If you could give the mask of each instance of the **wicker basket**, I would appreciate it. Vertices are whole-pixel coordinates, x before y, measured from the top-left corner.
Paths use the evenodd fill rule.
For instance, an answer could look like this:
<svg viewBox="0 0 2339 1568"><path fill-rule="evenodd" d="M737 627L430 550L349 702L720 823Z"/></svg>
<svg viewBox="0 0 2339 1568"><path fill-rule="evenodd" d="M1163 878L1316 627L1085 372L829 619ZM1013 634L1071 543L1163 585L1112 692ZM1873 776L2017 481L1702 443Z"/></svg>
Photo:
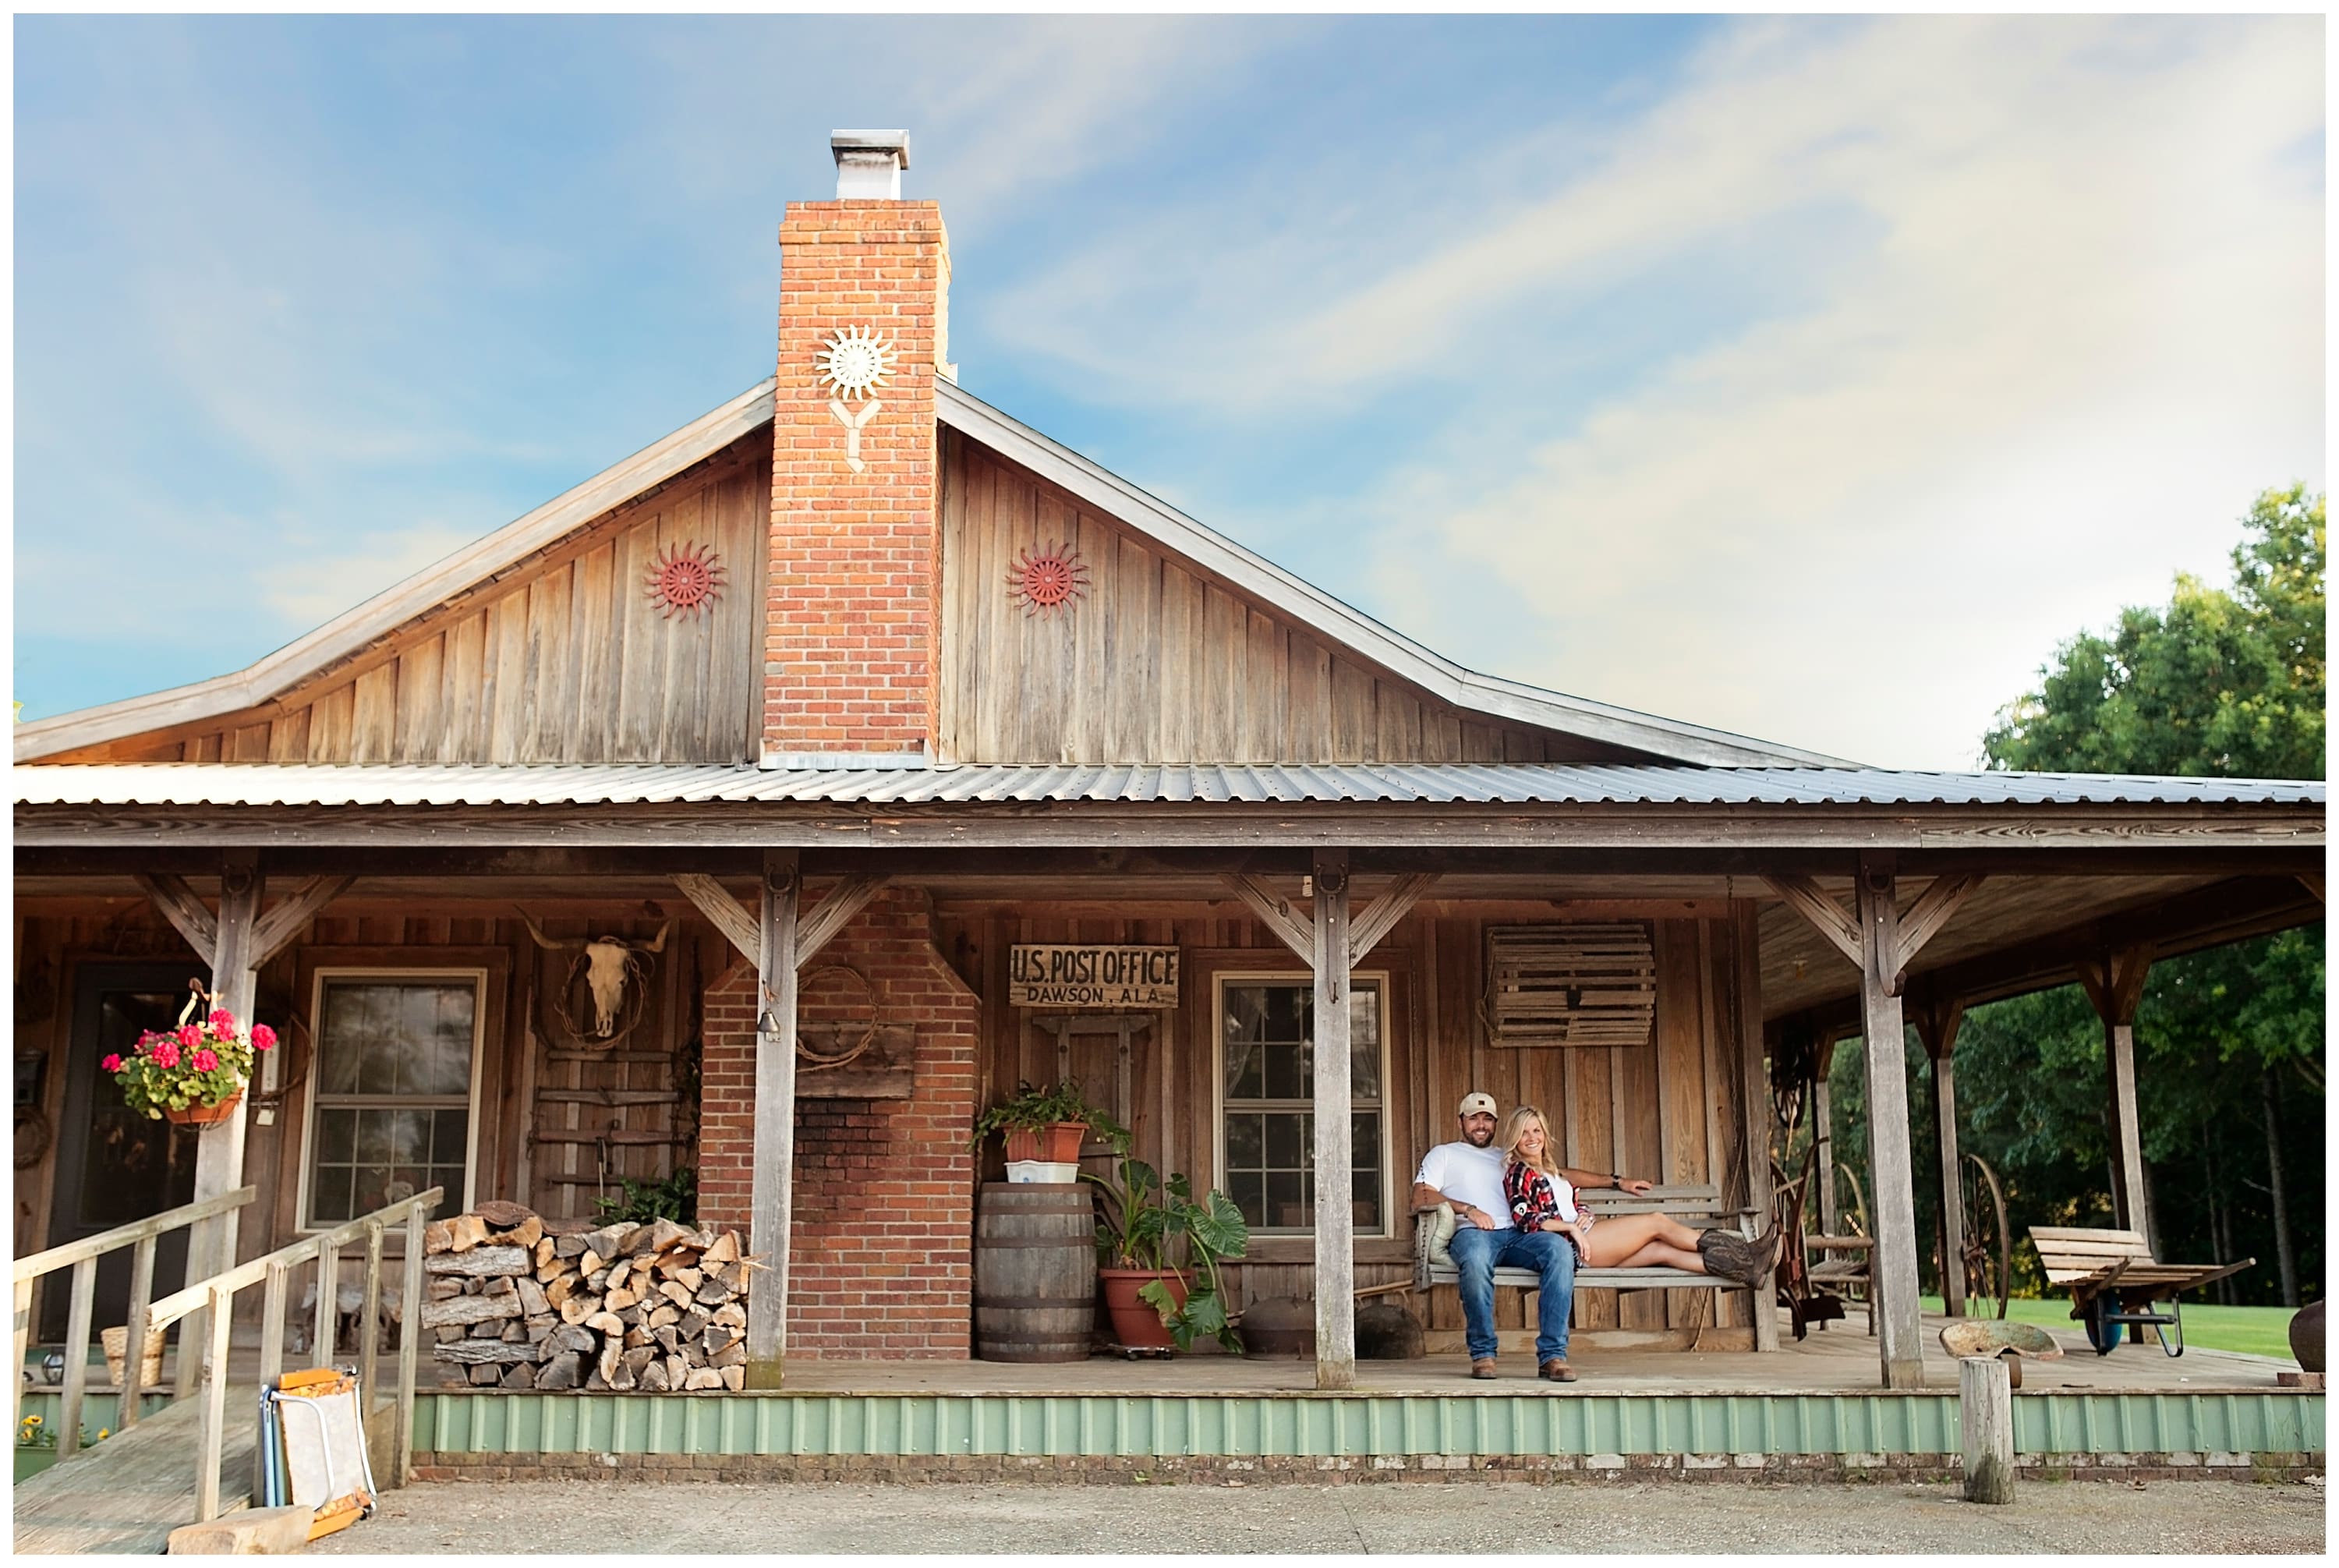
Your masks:
<svg viewBox="0 0 2339 1568"><path fill-rule="evenodd" d="M101 1338L110 1376L115 1387L120 1388L124 1383L128 1329L125 1326L103 1329ZM163 1329L150 1329L142 1365L141 1388L153 1391L162 1386L165 1335Z"/></svg>

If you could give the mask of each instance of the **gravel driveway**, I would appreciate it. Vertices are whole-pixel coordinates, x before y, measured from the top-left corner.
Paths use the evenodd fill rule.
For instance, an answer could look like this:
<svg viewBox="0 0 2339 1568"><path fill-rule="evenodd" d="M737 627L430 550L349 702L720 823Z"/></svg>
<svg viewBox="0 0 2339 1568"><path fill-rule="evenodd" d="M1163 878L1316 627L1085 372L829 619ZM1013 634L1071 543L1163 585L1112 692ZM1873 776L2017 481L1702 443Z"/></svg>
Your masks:
<svg viewBox="0 0 2339 1568"><path fill-rule="evenodd" d="M1317 1485L1260 1483L1165 1485L757 1484L541 1482L420 1484L389 1494L377 1517L311 1545L315 1553L1179 1553L1830 1552L1834 1553L2323 1553L2325 1538L2322 1484L2229 1482L2027 1483L2010 1507L1967 1505L1953 1485L1463 1483Z"/></svg>

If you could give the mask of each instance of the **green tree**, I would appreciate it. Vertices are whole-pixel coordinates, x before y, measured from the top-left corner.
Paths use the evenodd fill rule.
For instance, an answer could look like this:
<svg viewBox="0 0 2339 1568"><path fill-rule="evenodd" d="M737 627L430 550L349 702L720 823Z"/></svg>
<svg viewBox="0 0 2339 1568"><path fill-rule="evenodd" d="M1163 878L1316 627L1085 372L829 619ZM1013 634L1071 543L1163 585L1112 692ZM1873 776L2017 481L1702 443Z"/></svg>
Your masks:
<svg viewBox="0 0 2339 1568"><path fill-rule="evenodd" d="M2245 518L2227 588L2179 574L2166 606L2126 608L2109 633L2085 632L2058 648L2036 689L2004 709L1984 740L1989 766L2029 771L2321 779L2324 774L2325 498L2296 485L2260 495ZM2321 924L2154 964L2137 1017L2139 1116L2151 1203L2163 1247L2190 1258L2257 1257L2261 1267L2222 1287L2228 1299L2298 1300L2301 1281L2321 1280L2324 1226L2319 1204L2293 1205L2292 1195L2323 1190L2324 934ZM1972 1009L1957 1044L1961 1148L1990 1159L2006 1183L2015 1235L2034 1224L2109 1224L2110 1172L2102 1026L2077 985ZM1842 1157L1864 1162L1866 1127L1856 1045L1839 1047L1832 1082ZM1929 1180L1918 1181L1920 1235L1931 1238L1939 1203ZM1924 1058L1910 1040L1911 1105L1929 1102ZM1930 1146L1930 1127L1920 1114L1917 1143Z"/></svg>

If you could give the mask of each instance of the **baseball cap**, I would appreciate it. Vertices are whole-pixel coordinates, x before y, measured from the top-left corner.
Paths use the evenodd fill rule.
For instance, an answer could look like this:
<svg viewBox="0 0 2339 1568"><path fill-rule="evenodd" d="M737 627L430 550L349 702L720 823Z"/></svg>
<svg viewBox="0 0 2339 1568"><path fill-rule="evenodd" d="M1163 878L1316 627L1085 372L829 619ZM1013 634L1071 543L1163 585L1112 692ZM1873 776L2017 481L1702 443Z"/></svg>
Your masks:
<svg viewBox="0 0 2339 1568"><path fill-rule="evenodd" d="M1457 1115L1464 1118L1481 1113L1491 1115L1498 1114L1496 1102L1493 1097L1483 1092L1474 1092L1465 1096L1459 1105Z"/></svg>

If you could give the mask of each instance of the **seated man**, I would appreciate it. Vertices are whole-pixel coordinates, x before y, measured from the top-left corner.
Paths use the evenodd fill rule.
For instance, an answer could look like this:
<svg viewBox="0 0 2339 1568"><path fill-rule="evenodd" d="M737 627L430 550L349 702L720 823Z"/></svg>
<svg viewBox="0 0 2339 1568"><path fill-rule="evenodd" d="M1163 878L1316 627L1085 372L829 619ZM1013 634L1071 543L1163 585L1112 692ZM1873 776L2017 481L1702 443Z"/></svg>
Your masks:
<svg viewBox="0 0 2339 1568"><path fill-rule="evenodd" d="M1412 1206L1417 1210L1451 1203L1459 1220L1449 1247L1456 1267L1473 1378L1495 1378L1498 1343L1493 1321L1494 1269L1501 1266L1523 1267L1540 1275L1537 1355L1540 1377L1559 1383L1576 1380L1566 1356L1576 1258L1574 1247L1565 1237L1547 1230L1524 1231L1515 1228L1504 1186L1505 1157L1495 1147L1496 1103L1491 1096L1475 1091L1463 1099L1456 1112L1463 1139L1429 1149L1416 1176ZM1649 1183L1569 1169L1564 1174L1578 1185L1614 1186L1627 1191L1646 1191Z"/></svg>

